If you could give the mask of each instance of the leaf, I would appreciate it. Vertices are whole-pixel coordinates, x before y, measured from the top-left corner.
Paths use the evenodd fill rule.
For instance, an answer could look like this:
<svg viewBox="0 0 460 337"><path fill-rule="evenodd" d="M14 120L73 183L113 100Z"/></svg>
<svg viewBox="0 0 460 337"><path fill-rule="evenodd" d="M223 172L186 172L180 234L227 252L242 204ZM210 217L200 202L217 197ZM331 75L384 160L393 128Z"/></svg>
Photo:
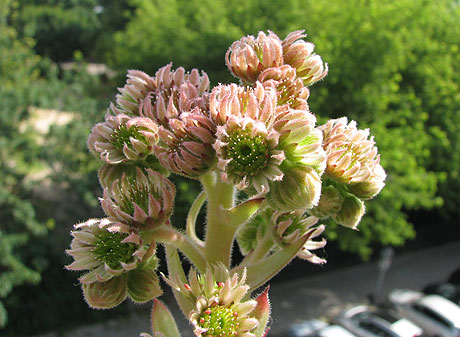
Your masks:
<svg viewBox="0 0 460 337"><path fill-rule="evenodd" d="M314 230L311 230L302 237L292 244L280 250L266 258L255 263L247 267L247 284L253 289L255 289L269 280L273 277L282 269L297 255L298 251L302 248L309 238Z"/></svg>
<svg viewBox="0 0 460 337"><path fill-rule="evenodd" d="M165 305L159 300L155 299L154 301L151 318L153 337L180 337L180 333L173 317L171 313Z"/></svg>
<svg viewBox="0 0 460 337"><path fill-rule="evenodd" d="M254 318L258 319L259 324L256 328L252 333L254 333L256 337L262 337L266 335L269 329L266 330L267 325L270 317L270 304L268 296L268 293L270 286L267 286L263 293L260 294L256 299L257 305L251 314Z"/></svg>

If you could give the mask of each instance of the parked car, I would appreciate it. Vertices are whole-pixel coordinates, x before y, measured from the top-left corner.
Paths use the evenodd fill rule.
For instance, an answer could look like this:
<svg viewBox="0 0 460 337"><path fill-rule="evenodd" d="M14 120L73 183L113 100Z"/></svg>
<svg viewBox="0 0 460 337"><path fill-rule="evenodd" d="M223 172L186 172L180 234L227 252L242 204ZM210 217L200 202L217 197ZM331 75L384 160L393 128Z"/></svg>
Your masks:
<svg viewBox="0 0 460 337"><path fill-rule="evenodd" d="M332 325L325 322L317 319L305 321L293 324L290 328L288 335L288 337L357 337L342 327L337 325Z"/></svg>
<svg viewBox="0 0 460 337"><path fill-rule="evenodd" d="M389 293L388 300L393 306L402 316L407 318L420 326L429 336L444 337L460 337L460 307L454 303L443 297L438 295L428 295L410 290L397 289Z"/></svg>
<svg viewBox="0 0 460 337"><path fill-rule="evenodd" d="M426 294L436 294L448 299L449 300L458 305L460 305L460 284L455 284L447 282L448 283L438 283L430 284L423 288L422 292Z"/></svg>
<svg viewBox="0 0 460 337"><path fill-rule="evenodd" d="M359 337L421 337L423 333L422 329L408 320L399 316L391 310L387 309L364 305L361 305L344 311L336 318L335 322L341 325Z"/></svg>

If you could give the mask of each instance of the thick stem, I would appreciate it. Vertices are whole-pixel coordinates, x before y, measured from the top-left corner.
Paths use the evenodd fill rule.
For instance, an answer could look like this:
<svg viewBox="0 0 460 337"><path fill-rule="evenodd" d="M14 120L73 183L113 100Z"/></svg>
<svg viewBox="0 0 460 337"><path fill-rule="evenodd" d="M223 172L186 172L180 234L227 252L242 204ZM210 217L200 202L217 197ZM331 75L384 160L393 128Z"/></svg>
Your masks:
<svg viewBox="0 0 460 337"><path fill-rule="evenodd" d="M207 196L207 218L206 235L205 258L209 264L222 263L228 268L230 268L232 248L236 227L230 225L230 214L226 209L232 208L234 204L235 187L232 185L221 182L215 172L210 172L203 176L201 180Z"/></svg>
<svg viewBox="0 0 460 337"><path fill-rule="evenodd" d="M204 249L205 244L196 234L196 223L197 217L201 208L206 200L206 194L203 190L197 197L193 203L189 211L186 222L186 233L195 244L199 247Z"/></svg>

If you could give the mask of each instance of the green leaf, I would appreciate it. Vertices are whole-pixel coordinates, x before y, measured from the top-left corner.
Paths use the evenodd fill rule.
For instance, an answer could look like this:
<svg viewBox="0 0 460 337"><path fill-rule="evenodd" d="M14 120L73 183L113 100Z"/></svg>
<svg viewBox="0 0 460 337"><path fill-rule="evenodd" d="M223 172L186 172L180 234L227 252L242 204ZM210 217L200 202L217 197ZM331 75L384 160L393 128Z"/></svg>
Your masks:
<svg viewBox="0 0 460 337"><path fill-rule="evenodd" d="M171 313L165 305L159 300L155 299L154 301L151 318L153 335L155 337L180 337L180 333L173 317Z"/></svg>
<svg viewBox="0 0 460 337"><path fill-rule="evenodd" d="M307 241L314 230L311 230L298 240L292 244L273 254L268 257L253 264L247 267L247 283L251 289L255 289L269 280L279 272L292 260Z"/></svg>

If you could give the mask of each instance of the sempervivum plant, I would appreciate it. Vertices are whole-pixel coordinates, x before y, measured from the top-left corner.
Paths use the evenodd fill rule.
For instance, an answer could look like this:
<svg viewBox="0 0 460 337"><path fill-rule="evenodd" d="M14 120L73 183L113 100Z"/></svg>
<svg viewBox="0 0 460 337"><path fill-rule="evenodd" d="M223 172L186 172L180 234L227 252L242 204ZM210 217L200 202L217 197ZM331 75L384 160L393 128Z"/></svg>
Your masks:
<svg viewBox="0 0 460 337"><path fill-rule="evenodd" d="M251 294L266 283L296 257L318 265L326 262L320 253L327 240L319 238L328 228L319 221L329 218L346 227L357 228L365 210L364 202L376 196L384 186L386 174L380 163L377 148L369 130L358 130L356 122L341 117L318 127L316 114L309 110L310 86L327 76L328 68L302 31L294 31L283 40L272 32L243 37L232 44L225 55L226 65L240 83L220 84L212 88L207 74L194 68L188 73L182 66L175 69L169 64L161 68L152 76L139 70L128 70L127 82L119 91L104 121L94 126L88 140L88 149L101 160L99 179L104 192L100 203L107 218L90 220L75 227L69 253L74 259L67 269L87 271L80 278L85 299L92 308L112 308L128 297L135 302L154 300L152 315L152 336L180 337L180 332L170 311L157 298L162 292L156 269L158 263L157 246L162 250L169 275L163 275L163 280L172 290L179 306L196 336L263 337L267 336L270 311L268 288L255 298ZM174 174L200 181L203 189L196 197L183 224L171 223L176 190L169 176ZM198 215L206 203L206 215L203 230L196 231ZM232 261L232 252L236 244L243 255L242 261ZM191 266L187 278L183 265L184 258Z"/></svg>

